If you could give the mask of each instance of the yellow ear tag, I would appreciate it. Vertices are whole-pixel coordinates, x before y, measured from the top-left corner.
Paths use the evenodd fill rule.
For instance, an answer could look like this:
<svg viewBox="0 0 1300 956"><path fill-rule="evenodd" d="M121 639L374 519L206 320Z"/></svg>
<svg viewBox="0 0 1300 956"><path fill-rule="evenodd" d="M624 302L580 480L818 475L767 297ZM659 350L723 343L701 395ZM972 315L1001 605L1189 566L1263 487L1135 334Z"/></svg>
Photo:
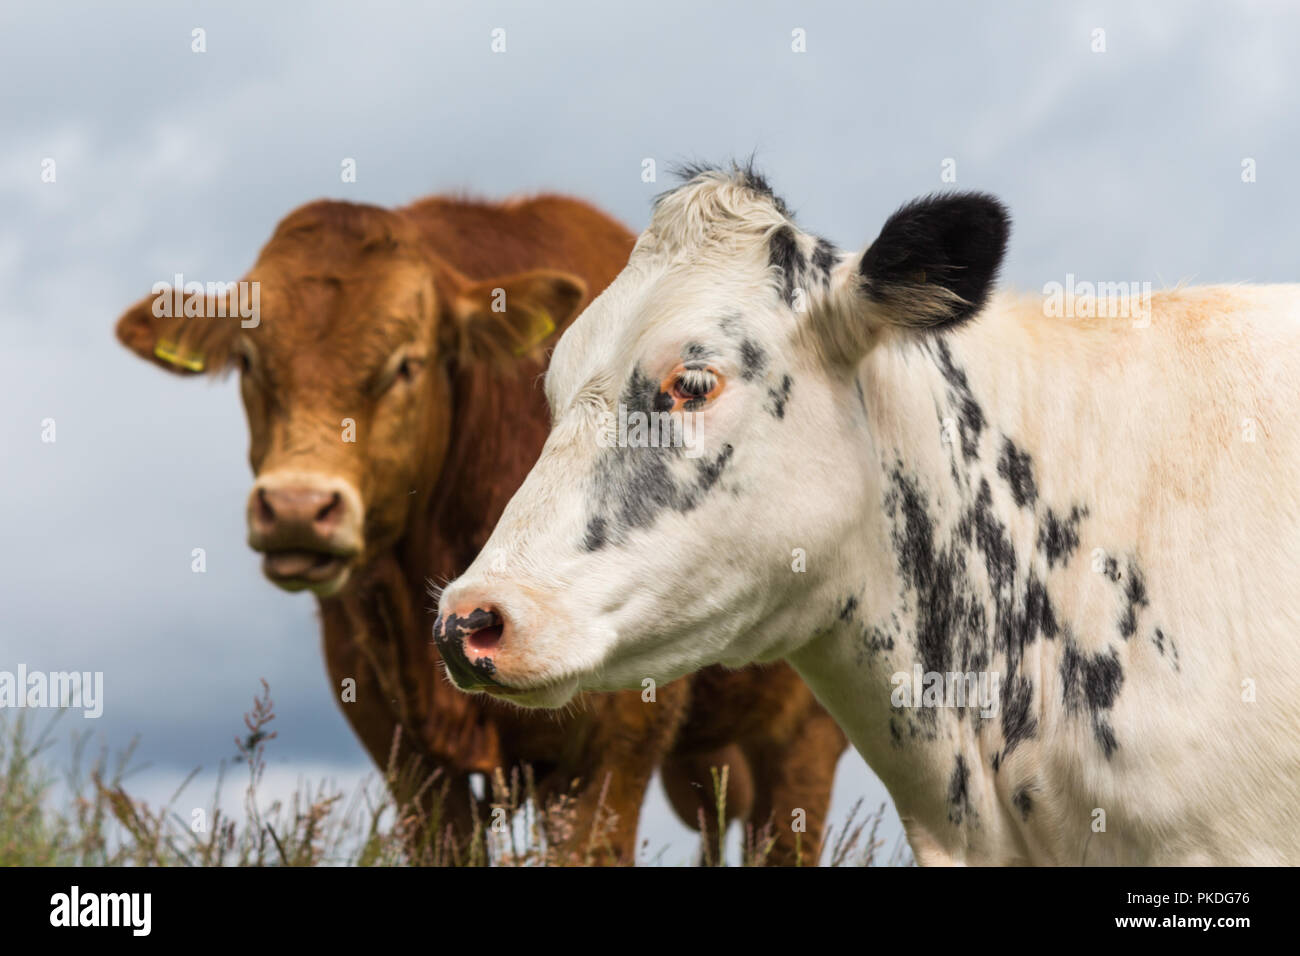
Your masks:
<svg viewBox="0 0 1300 956"><path fill-rule="evenodd" d="M170 364L192 372L202 372L206 366L202 355L188 355L182 354L177 346L172 342L161 340L155 345L154 356Z"/></svg>
<svg viewBox="0 0 1300 956"><path fill-rule="evenodd" d="M533 313L535 320L532 327L527 331L524 341L514 349L514 355L519 358L555 331L556 325L547 311L540 309Z"/></svg>

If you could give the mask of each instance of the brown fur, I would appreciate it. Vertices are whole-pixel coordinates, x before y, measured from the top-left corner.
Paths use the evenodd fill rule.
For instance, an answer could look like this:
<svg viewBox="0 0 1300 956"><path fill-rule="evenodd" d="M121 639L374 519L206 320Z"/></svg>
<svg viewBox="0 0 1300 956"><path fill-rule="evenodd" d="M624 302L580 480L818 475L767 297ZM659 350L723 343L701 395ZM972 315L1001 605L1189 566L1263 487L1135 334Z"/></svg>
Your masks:
<svg viewBox="0 0 1300 956"><path fill-rule="evenodd" d="M567 197L544 196L498 204L434 197L396 211L324 200L299 208L281 222L246 279L261 283L261 325L242 330L237 318L156 319L147 298L118 320L118 337L138 354L171 371L183 371L153 353L160 337L203 359L205 371L220 372L250 356L241 387L250 427L250 461L255 473L290 466L322 470L353 482L364 502L364 547L342 592L320 599L326 665L337 692L347 677L357 681L357 701L341 706L375 763L386 766L396 730L401 729L401 762L441 771L450 784L450 821L463 836L470 824L467 774L532 764L545 799L576 788L578 838L582 840L601 807L617 818L605 860L632 862L638 815L648 781L658 766L676 811L694 827L706 809L706 836L715 855L718 837L709 768L716 760L730 763L729 814L772 824L778 839L770 862L793 862L792 810L807 810L804 860L816 859L836 761L847 742L796 675L784 664L732 672L714 669L658 689L656 703L644 703L639 692L585 696L565 715L519 710L484 696L464 696L449 686L430 638L434 614L426 583L450 581L470 563L540 451L550 425L539 382L545 363L535 339L543 311L562 329L623 268L634 241L631 233L592 207ZM375 394L375 375L399 348L426 359L410 385ZM493 313L487 304L495 287L507 289L508 313ZM339 440L345 417L356 421L356 443Z"/></svg>

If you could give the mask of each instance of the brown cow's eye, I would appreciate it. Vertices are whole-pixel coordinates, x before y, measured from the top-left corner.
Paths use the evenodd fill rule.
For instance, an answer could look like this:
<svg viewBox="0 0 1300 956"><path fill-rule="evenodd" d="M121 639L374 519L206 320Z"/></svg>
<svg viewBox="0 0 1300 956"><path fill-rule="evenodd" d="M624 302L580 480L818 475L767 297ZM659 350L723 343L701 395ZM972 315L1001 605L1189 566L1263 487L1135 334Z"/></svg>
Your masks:
<svg viewBox="0 0 1300 956"><path fill-rule="evenodd" d="M424 359L419 356L405 356L388 374L381 378L376 388L376 393L384 393L399 382L409 384L414 380L424 365Z"/></svg>

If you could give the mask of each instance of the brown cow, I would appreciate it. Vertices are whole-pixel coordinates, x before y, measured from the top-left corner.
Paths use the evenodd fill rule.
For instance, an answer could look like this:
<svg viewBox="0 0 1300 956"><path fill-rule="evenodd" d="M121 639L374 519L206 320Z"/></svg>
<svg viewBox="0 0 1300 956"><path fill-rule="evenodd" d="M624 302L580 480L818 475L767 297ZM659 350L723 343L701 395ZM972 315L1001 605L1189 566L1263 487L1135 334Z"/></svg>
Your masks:
<svg viewBox="0 0 1300 956"><path fill-rule="evenodd" d="M248 503L249 544L264 555L264 574L283 589L311 589L319 598L328 671L336 689L355 679L355 700L342 708L373 760L385 767L399 727L401 763L440 769L452 785L445 817L462 836L470 827L469 774L531 764L543 799L572 791L576 838L585 838L600 814L613 813L605 861L632 862L638 813L650 776L660 766L673 807L692 826L705 806L715 827L709 766L730 764L729 814L763 823L771 818L779 838L769 862L791 862L795 844L788 821L797 807L808 813L803 858L812 858L820 841L833 771L846 740L786 665L732 672L718 670L660 687L652 704L635 692L589 696L562 718L461 694L448 683L431 637L435 606L426 582L451 580L471 562L539 453L550 424L539 385L543 343L582 309L624 266L634 241L629 231L586 203L556 195L501 203L434 197L397 210L332 201L311 202L283 219L239 289L221 289L186 311L182 297L163 293L138 302L117 322L117 337L135 353L174 373L220 373L238 367L251 436L250 460L256 479Z"/></svg>

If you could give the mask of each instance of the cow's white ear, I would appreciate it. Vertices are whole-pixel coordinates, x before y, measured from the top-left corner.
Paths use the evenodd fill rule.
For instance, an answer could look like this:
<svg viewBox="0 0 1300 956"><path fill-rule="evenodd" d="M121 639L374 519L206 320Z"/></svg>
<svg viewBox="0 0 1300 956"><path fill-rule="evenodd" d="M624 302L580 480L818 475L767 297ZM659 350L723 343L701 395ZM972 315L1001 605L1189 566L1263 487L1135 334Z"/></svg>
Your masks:
<svg viewBox="0 0 1300 956"><path fill-rule="evenodd" d="M955 326L977 314L987 300L1006 249L1010 228L1010 217L999 199L980 193L951 193L913 200L888 217L879 235L856 262L846 262L835 272L834 287L818 320L827 345L849 361L860 358L884 329L933 330Z"/></svg>

